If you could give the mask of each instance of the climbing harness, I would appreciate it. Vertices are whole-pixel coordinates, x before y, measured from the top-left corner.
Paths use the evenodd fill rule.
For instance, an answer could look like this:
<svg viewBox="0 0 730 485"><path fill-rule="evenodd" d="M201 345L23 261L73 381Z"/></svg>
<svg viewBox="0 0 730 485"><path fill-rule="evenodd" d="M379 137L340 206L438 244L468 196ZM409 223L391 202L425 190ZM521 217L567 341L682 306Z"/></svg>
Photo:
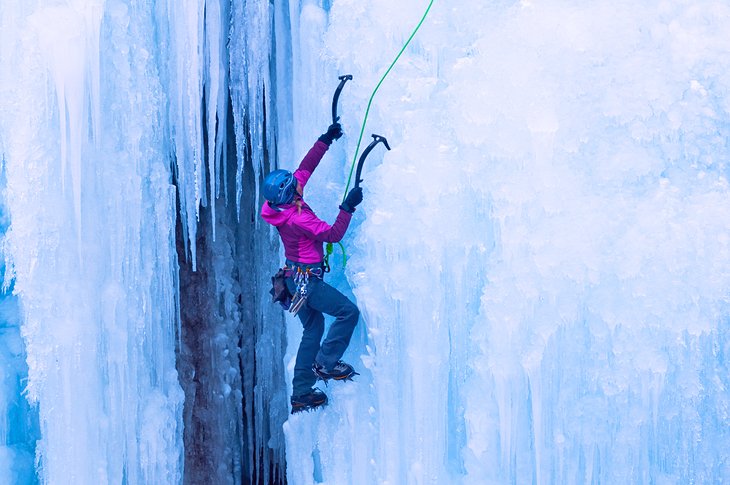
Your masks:
<svg viewBox="0 0 730 485"><path fill-rule="evenodd" d="M310 277L314 277L322 279L325 271L324 267L314 267L309 265L291 264L287 263L284 267L279 269L275 275L271 278L272 284L272 288L270 292L273 302L279 302L283 308L296 315L301 308L306 302L308 294L308 286ZM286 277L292 277L295 283L296 288L293 296L289 291L286 282Z"/></svg>
<svg viewBox="0 0 730 485"><path fill-rule="evenodd" d="M296 289L294 294L288 311L294 315L296 315L305 302L306 302L309 278L309 273L306 271L302 271L301 268L297 268L294 277L294 281L296 285Z"/></svg>
<svg viewBox="0 0 730 485"><path fill-rule="evenodd" d="M310 266L305 266L296 265L292 268L291 268L285 266L284 270L286 274L287 270L292 276L296 286L296 289L292 298L288 311L295 316L307 300L309 287L308 289L310 277L314 277L322 279L323 273L323 268L314 268Z"/></svg>

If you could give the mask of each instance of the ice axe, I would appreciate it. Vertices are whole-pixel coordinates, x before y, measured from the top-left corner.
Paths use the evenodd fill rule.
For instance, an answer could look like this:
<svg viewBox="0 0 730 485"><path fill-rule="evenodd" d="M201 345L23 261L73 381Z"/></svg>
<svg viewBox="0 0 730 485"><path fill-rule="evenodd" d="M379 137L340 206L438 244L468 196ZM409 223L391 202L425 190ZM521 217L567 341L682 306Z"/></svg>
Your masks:
<svg viewBox="0 0 730 485"><path fill-rule="evenodd" d="M362 181L361 176L362 169L366 158L378 143L382 142L388 150L392 150L391 149L386 138L382 136L376 134L372 134L373 140L363 152L358 162L355 179L355 188L359 187Z"/></svg>
<svg viewBox="0 0 730 485"><path fill-rule="evenodd" d="M361 174L365 160L369 154L375 147L378 143L382 142L389 151L391 149L386 138L376 134L372 134L373 140L363 152L358 161L354 188L359 188L362 181ZM323 264L326 272L330 272L329 257L333 252L333 244L329 241L326 245L326 252L323 259ZM338 241L343 253L343 268L347 262L346 252L342 243ZM349 188L350 179L348 179L348 186Z"/></svg>
<svg viewBox="0 0 730 485"><path fill-rule="evenodd" d="M337 112L337 108L339 97L344 86L347 81L353 79L353 76L348 74L349 75L343 75L338 77L340 82L334 93L332 104L332 124L337 123L339 119Z"/></svg>

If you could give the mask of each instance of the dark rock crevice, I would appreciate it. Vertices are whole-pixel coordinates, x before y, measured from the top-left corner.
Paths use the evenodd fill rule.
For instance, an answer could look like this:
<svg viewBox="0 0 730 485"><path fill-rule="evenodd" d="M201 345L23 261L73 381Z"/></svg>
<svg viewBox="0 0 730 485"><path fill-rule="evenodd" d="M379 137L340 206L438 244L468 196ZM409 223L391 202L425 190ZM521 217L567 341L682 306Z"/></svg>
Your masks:
<svg viewBox="0 0 730 485"><path fill-rule="evenodd" d="M281 485L286 482L284 441L282 425L288 410L285 392L283 356L286 348L283 314L270 301L268 293L269 279L278 265L278 240L267 225L257 222L259 206L249 141L235 139L231 108L229 103L227 161L226 173L229 180L222 181L223 192L216 200L215 221L209 206L201 207L197 240L197 267L194 272L187 256L179 219L177 233L180 287L181 346L178 357L180 380L186 396L184 413L185 483ZM238 214L236 201L235 178L238 164L236 142L244 143L243 186ZM268 150L264 155L266 167L271 165Z"/></svg>

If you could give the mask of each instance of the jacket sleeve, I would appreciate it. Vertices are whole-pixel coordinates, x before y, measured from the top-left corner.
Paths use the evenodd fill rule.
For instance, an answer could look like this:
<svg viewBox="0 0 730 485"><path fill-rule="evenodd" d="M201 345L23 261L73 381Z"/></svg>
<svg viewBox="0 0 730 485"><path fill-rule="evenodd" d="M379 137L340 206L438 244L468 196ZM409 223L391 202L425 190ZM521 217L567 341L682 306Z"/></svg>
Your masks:
<svg viewBox="0 0 730 485"><path fill-rule="evenodd" d="M318 140L308 152L300 163L298 169L294 172L294 176L298 181L304 187L326 152L329 148L327 144Z"/></svg>
<svg viewBox="0 0 730 485"><path fill-rule="evenodd" d="M297 224L302 232L309 238L321 242L330 242L335 243L340 241L344 236L349 226L352 215L346 211L341 209L339 212L335 221L331 226L317 217L312 212L303 212Z"/></svg>

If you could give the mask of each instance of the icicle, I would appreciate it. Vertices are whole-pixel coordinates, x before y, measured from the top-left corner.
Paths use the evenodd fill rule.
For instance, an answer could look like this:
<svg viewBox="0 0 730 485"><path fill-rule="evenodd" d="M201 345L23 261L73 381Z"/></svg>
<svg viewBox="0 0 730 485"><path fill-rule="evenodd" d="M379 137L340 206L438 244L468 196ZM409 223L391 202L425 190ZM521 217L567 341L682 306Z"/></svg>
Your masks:
<svg viewBox="0 0 730 485"><path fill-rule="evenodd" d="M38 2L7 1L0 8L0 28L13 41L11 50L0 46L1 66L12 66L12 75L0 66L0 91L15 102L0 105L0 129L8 179L7 202L13 222L6 241L16 270L15 290L21 299L28 366L27 398L39 404L38 477L42 483L176 483L182 479L182 400L175 370L175 330L178 316L173 306L177 263L174 242L174 201L170 197L164 96L156 60L160 58L151 6L140 4L70 2L65 6L46 7ZM77 263L82 248L83 265ZM106 28L99 29L103 15Z"/></svg>
<svg viewBox="0 0 730 485"><path fill-rule="evenodd" d="M174 141L180 203L181 219L186 226L187 238L193 268L196 267L196 249L197 227L201 202L205 201L206 191L202 119L203 79L204 53L204 13L205 3L201 0L188 0L178 1L168 0L167 5L168 23L170 30L170 44L173 62L169 72L171 137Z"/></svg>
<svg viewBox="0 0 730 485"><path fill-rule="evenodd" d="M230 21L230 3L226 1L221 1L219 18L220 16L219 34L216 39L215 47L219 52L217 63L211 65L211 69L216 68L219 72L219 80L216 94L217 114L217 124L215 150L213 155L215 176L211 191L217 198L221 196L221 182L226 183L226 174L221 172L227 165L227 141L229 91L228 74L229 61L228 56L228 36Z"/></svg>
<svg viewBox="0 0 730 485"><path fill-rule="evenodd" d="M67 169L70 170L77 237L80 243L81 235L81 188L82 148L86 140L86 133L83 129L87 113L87 59L97 53L88 52L88 48L94 45L94 37L98 38L100 17L87 16L72 6L63 7L59 6L40 9L33 14L31 21L40 40L49 69L54 80L60 127L61 153L61 183L65 190Z"/></svg>
<svg viewBox="0 0 730 485"><path fill-rule="evenodd" d="M216 133L218 115L222 110L219 105L221 96L220 92L225 88L224 75L221 71L224 62L221 47L226 44L222 35L223 29L221 11L221 5L216 0L206 2L205 15L205 55L206 53L204 76L206 114L208 181L208 192L212 221L212 236L214 241L216 236L216 207L215 200L218 195L217 186L218 182L216 174L219 161L218 157L220 150L218 144L219 138ZM225 131L225 126L220 127Z"/></svg>
<svg viewBox="0 0 730 485"><path fill-rule="evenodd" d="M237 163L235 177L236 217L241 218L244 185L249 183L247 179L252 179L255 189L252 195L258 212L258 184L266 162L273 169L276 163L273 137L266 135L275 117L272 106L270 68L273 35L271 28L274 10L281 8L265 1L232 2L231 8L230 55L230 87L237 152ZM249 459L255 469L254 475L265 482L270 479L271 464L284 464L284 447L279 425L285 420L285 407L277 406L265 396L280 395L280 368L267 363L283 353L280 329L273 328L265 320L256 322L256 333L259 337L255 349L251 349L257 362L256 389L252 403L257 411L254 415L256 421L247 423L248 429L267 430L248 437L247 448L251 454ZM254 453L270 449L272 453L263 464ZM273 318L270 305L263 303L258 313ZM245 172L249 163L253 166L251 174ZM270 261L261 261L264 266L275 264Z"/></svg>
<svg viewBox="0 0 730 485"><path fill-rule="evenodd" d="M272 13L270 4L266 2L253 1L234 3L232 15L234 19L232 26L230 50L231 54L231 90L234 113L238 161L236 176L236 189L237 211L240 218L240 202L242 195L245 162L250 159L252 164L254 180L258 191L258 182L264 166L264 156L274 151L265 146L266 140L273 141L266 133L270 124L265 122L266 116L272 116L269 69L269 59L257 54L257 50L262 46L269 46L272 36L271 29Z"/></svg>
<svg viewBox="0 0 730 485"><path fill-rule="evenodd" d="M98 145L101 129L101 101L100 68L100 31L105 0L76 0L76 7L79 12L83 12L86 28L86 50L88 54L87 59L87 82L89 86L89 103L91 107L90 115L91 119L91 128L90 133L93 139Z"/></svg>

